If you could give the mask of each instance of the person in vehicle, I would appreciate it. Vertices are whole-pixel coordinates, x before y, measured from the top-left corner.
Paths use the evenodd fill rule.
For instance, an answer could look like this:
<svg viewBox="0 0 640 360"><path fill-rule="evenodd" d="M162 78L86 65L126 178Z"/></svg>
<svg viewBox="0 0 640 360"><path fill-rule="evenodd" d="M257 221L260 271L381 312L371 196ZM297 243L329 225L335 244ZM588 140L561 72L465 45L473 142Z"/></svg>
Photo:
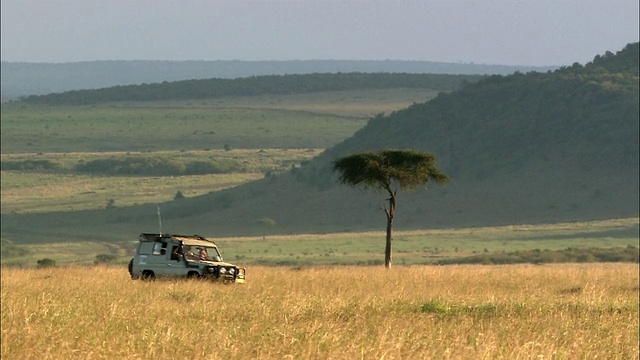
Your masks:
<svg viewBox="0 0 640 360"><path fill-rule="evenodd" d="M202 247L199 252L199 257L200 261L206 261L207 259L208 253L206 248Z"/></svg>
<svg viewBox="0 0 640 360"><path fill-rule="evenodd" d="M182 251L180 246L173 246L171 257L172 260L180 260L183 256Z"/></svg>
<svg viewBox="0 0 640 360"><path fill-rule="evenodd" d="M197 258L196 254L192 252L191 247L192 246L183 246L183 251L185 259L197 259Z"/></svg>
<svg viewBox="0 0 640 360"><path fill-rule="evenodd" d="M198 258L198 256L194 253L192 251L190 246L186 246L182 245L184 246L174 246L171 257L172 260L178 260L182 258L186 260L193 260Z"/></svg>

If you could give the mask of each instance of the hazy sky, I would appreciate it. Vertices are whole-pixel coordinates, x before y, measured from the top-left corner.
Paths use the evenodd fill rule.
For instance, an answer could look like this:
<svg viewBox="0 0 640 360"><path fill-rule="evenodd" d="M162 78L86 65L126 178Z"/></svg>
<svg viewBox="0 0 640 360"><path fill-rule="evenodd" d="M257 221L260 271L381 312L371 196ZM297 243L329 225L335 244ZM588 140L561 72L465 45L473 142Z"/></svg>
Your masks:
<svg viewBox="0 0 640 360"><path fill-rule="evenodd" d="M616 52L629 43L638 41L638 0L419 0L413 1L391 0L384 1L372 0L199 0L1 0L1 59L5 61L50 62L68 62L94 60L273 60L343 59L362 60L420 60L485 64L524 65L569 65L575 62L583 64L606 51Z"/></svg>

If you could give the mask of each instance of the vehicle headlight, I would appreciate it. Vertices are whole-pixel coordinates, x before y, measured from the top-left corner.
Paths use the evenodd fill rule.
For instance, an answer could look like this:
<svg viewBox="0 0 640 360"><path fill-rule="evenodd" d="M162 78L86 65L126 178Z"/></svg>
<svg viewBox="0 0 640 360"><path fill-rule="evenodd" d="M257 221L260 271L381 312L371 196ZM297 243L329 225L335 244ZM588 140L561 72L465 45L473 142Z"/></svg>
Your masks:
<svg viewBox="0 0 640 360"><path fill-rule="evenodd" d="M223 267L221 267L219 271L220 274L222 275L226 273L227 271L227 269Z"/></svg>
<svg viewBox="0 0 640 360"><path fill-rule="evenodd" d="M234 268L231 268L228 270L231 275L234 275L236 271L235 270Z"/></svg>

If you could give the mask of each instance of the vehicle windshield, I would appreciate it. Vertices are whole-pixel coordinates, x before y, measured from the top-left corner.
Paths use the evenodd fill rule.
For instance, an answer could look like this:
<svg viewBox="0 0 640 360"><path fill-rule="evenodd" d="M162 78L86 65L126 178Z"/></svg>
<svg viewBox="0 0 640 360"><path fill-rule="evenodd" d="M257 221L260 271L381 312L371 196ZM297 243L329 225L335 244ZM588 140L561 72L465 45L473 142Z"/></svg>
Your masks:
<svg viewBox="0 0 640 360"><path fill-rule="evenodd" d="M199 246L196 248L197 252L194 252L197 254L198 260L203 261L222 261L222 258L217 248L215 247L203 247Z"/></svg>

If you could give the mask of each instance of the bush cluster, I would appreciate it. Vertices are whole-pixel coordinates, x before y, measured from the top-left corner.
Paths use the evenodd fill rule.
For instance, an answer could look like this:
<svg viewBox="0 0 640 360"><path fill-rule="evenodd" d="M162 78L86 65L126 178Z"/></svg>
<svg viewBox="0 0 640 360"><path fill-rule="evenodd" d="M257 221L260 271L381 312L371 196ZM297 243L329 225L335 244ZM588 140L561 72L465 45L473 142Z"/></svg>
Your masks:
<svg viewBox="0 0 640 360"><path fill-rule="evenodd" d="M141 157L131 157L120 159L98 159L76 165L74 171L104 175L129 175L162 176L198 175L243 172L246 170L242 164L230 162L226 163L199 161L193 161L185 163L179 161L156 157L145 158Z"/></svg>
<svg viewBox="0 0 640 360"><path fill-rule="evenodd" d="M56 261L52 259L46 258L42 258L44 259L37 260L37 266L40 268L55 267L56 265Z"/></svg>
<svg viewBox="0 0 640 360"><path fill-rule="evenodd" d="M59 165L51 161L47 160L24 160L20 161L2 161L0 164L1 170L8 170L31 171L54 170L60 169Z"/></svg>

